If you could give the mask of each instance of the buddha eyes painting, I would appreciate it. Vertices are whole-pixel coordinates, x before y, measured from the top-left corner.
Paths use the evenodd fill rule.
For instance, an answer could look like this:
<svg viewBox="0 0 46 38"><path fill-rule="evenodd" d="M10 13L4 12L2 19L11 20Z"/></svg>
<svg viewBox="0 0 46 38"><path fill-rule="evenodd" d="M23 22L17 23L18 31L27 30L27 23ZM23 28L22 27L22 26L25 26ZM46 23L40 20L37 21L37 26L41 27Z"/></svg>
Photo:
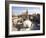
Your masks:
<svg viewBox="0 0 46 38"><path fill-rule="evenodd" d="M43 19L44 20L43 16L44 18L44 12L43 14L44 10L43 12L44 7L43 4L39 3L41 4L37 3L32 4L34 3L29 4L31 3L24 3L24 1L21 5L21 3L15 3L11 4L13 3L9 3L8 10L6 11L8 11L6 15L6 17L8 13L9 14L8 17L8 22L7 20L8 26L7 25L8 33L6 33L10 36L22 36L26 35L24 36L31 35L38 35L43 34L44 28L43 30L44 26L42 25L44 25L43 21L44 23ZM7 4L6 3L6 5L7 5ZM7 8L7 7L6 6L6 8Z"/></svg>

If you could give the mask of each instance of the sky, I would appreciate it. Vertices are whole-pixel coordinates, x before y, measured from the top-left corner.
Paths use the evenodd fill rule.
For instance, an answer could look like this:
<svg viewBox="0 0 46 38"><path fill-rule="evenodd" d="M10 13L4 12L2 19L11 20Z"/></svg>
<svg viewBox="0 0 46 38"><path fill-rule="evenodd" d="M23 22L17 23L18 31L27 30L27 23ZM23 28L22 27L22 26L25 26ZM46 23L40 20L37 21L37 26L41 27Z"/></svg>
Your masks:
<svg viewBox="0 0 46 38"><path fill-rule="evenodd" d="M14 7L13 5L12 10L12 14L14 15L18 15L26 12L26 10L28 10L28 14L39 13L40 13L40 8L38 7Z"/></svg>

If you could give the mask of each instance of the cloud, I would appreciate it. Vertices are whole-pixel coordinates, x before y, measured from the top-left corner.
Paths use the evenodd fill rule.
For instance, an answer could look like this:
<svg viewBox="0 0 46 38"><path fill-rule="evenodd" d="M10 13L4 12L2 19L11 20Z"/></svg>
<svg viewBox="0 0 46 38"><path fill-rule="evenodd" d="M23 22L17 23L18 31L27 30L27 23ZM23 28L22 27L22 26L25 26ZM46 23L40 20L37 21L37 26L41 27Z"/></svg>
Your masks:
<svg viewBox="0 0 46 38"><path fill-rule="evenodd" d="M38 7L12 7L12 12L14 15L18 15L26 12L27 8L28 9L28 13L31 14L36 13L40 13L40 8Z"/></svg>

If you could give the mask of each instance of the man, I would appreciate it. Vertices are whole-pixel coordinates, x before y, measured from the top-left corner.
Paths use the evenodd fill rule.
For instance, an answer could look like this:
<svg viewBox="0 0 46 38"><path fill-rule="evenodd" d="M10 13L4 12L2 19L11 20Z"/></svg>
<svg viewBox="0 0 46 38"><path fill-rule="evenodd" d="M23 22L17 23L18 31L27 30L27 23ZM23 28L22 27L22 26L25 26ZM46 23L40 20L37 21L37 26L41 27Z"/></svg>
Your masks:
<svg viewBox="0 0 46 38"><path fill-rule="evenodd" d="M26 31L31 30L32 26L32 22L28 19L27 19L23 22L24 28L24 30L28 30Z"/></svg>

